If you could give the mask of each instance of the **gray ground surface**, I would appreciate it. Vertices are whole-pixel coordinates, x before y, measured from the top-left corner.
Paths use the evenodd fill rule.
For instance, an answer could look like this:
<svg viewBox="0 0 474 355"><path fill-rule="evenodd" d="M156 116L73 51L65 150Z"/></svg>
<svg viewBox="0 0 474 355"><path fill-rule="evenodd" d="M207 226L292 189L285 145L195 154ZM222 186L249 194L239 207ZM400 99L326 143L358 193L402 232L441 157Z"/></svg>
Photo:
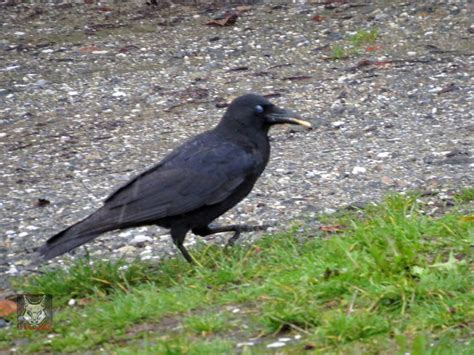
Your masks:
<svg viewBox="0 0 474 355"><path fill-rule="evenodd" d="M272 130L272 157L269 166L249 197L220 219L219 223L274 223L273 230L284 229L295 219L315 223L317 215L357 202L379 201L382 195L392 191L419 190L441 192L441 198L448 198L451 191L473 184L473 77L474 29L469 5L420 2L395 2L358 6L338 2L329 5L303 4L296 6L258 5L241 14L234 26L212 28L204 23L223 12L222 8L186 7L179 6L164 9L127 5L111 7L52 7L18 6L1 8L0 71L0 221L0 291L7 286L7 278L25 271L33 249L54 233L91 213L114 188L136 173L153 164L183 140L215 125L225 110L219 106L248 91L272 96L276 104L298 111L319 126L311 132L289 126ZM90 253L107 259L126 255L155 260L176 251L165 231L152 227L105 234L87 247ZM377 42L355 46L350 37L361 30L378 28ZM347 58L331 58L343 47ZM187 241L192 245L197 239L189 234ZM75 256L85 253L82 247ZM60 257L52 263L63 263Z"/></svg>

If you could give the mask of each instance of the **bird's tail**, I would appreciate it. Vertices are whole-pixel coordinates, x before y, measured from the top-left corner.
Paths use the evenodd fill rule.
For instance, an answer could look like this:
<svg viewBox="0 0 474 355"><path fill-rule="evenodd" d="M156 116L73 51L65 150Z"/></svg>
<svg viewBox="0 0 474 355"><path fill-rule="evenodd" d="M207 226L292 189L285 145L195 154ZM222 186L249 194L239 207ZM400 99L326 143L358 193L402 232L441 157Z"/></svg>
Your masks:
<svg viewBox="0 0 474 355"><path fill-rule="evenodd" d="M67 228L48 239L44 245L37 249L37 252L46 260L48 260L65 253L79 246L84 244L100 235L101 234L116 228L111 228L111 223L106 223L100 218L101 216L100 209L98 211L79 222Z"/></svg>

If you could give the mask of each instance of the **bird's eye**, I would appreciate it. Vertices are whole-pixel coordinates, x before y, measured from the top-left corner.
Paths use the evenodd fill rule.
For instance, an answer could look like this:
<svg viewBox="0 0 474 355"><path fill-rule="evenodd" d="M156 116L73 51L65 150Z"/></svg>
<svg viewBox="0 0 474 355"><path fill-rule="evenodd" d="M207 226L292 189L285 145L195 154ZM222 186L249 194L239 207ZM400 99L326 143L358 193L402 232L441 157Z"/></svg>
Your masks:
<svg viewBox="0 0 474 355"><path fill-rule="evenodd" d="M255 108L255 113L259 114L264 112L264 108L260 105L256 105Z"/></svg>

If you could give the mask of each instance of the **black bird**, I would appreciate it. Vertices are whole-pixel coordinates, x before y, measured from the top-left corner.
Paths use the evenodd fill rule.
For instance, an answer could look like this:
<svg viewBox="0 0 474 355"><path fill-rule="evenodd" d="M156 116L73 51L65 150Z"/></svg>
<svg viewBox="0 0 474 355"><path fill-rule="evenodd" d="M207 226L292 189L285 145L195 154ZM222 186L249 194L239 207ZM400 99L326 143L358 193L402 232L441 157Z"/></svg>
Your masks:
<svg viewBox="0 0 474 355"><path fill-rule="evenodd" d="M86 218L50 238L38 251L41 256L47 260L67 252L87 242L108 231L148 225L156 225L170 229L172 239L188 262L194 261L183 245L186 234L190 229L194 233L201 236L230 231L235 233L228 242L234 243L242 231L256 230L259 228L245 225L233 225L214 227L209 225L212 221L230 209L247 196L262 173L269 159L270 149L268 134L271 125L287 123L311 127L310 123L300 120L299 116L290 111L279 108L263 97L253 94L248 94L237 98L231 103L220 122L212 129L196 136L175 149L159 163L135 177L111 194L99 209Z"/></svg>

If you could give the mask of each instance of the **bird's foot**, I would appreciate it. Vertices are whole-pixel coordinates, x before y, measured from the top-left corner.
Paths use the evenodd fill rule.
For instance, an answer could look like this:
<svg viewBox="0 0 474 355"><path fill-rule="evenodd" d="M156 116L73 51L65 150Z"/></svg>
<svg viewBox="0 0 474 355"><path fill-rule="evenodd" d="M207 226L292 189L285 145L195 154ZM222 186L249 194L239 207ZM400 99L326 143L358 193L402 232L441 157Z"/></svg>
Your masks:
<svg viewBox="0 0 474 355"><path fill-rule="evenodd" d="M260 231L266 230L266 229L271 226L267 225L254 226L246 225L240 225L236 226L234 235L230 238L226 244L226 247L230 247L233 246L240 236L241 232L245 232Z"/></svg>

